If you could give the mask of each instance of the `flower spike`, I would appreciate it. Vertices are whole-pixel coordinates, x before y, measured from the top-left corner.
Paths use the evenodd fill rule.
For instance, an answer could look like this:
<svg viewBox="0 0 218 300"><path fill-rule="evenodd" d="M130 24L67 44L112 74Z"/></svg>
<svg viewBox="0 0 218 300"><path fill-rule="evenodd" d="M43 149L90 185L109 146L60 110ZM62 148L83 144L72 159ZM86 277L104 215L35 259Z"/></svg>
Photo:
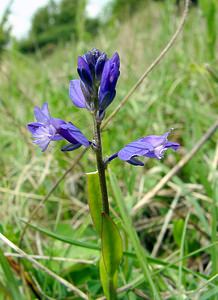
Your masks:
<svg viewBox="0 0 218 300"><path fill-rule="evenodd" d="M120 61L119 56L116 52L109 60L106 55L106 54L96 49L93 49L82 56L79 56L78 61L78 68L77 68L80 79L78 80L71 80L69 88L69 95L74 105L80 108L86 108L91 111L95 111L98 119L102 120L105 114L105 110L110 104L113 100L116 94L116 84L120 74L119 67L120 69Z"/></svg>

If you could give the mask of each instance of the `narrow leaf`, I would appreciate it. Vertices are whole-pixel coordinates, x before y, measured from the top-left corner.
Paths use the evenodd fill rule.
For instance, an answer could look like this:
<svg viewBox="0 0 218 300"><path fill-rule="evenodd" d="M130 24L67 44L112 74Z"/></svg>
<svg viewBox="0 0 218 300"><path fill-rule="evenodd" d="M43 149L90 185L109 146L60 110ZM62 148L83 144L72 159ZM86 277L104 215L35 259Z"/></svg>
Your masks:
<svg viewBox="0 0 218 300"><path fill-rule="evenodd" d="M98 250L99 252L100 248L97 245L89 243L78 241L72 239L66 236L55 233L48 230L37 225L29 224L29 226L36 230L53 238L64 242L69 244L84 248L86 248L94 250ZM25 220L24 222L26 223Z"/></svg>
<svg viewBox="0 0 218 300"><path fill-rule="evenodd" d="M108 276L106 271L105 266L102 255L100 258L99 265L100 278L101 282L105 297L106 297L108 300L110 296L109 291L109 283Z"/></svg>
<svg viewBox="0 0 218 300"><path fill-rule="evenodd" d="M109 278L107 272L105 268L104 259L103 261L103 256L101 255L99 264L100 278L104 293L104 294L107 299L108 300L112 300L116 299L116 292L117 280L117 276L118 272L116 271L112 279Z"/></svg>
<svg viewBox="0 0 218 300"><path fill-rule="evenodd" d="M109 277L112 278L116 271L117 270L122 258L123 253L123 249L122 240L119 232L117 227L113 221L108 215L104 214L102 214L102 233L101 237L102 241L102 253L103 259L105 266L106 271Z"/></svg>
<svg viewBox="0 0 218 300"><path fill-rule="evenodd" d="M88 173L87 174L87 183L88 197L88 201L91 217L95 228L99 235L101 234L101 219L102 205L100 187L98 174L97 170L96 172Z"/></svg>
<svg viewBox="0 0 218 300"><path fill-rule="evenodd" d="M141 269L144 275L145 280L148 282L151 288L153 295L154 299L159 300L160 300L159 292L158 289L157 284L154 283L149 266L148 261L148 256L142 247L139 238L133 225L132 226L132 221L128 214L128 211L124 201L123 200L122 194L117 182L117 180L114 173L113 175L111 171L109 173L110 181L115 200L120 212L123 221L124 227L125 228L134 249L137 257L140 264Z"/></svg>

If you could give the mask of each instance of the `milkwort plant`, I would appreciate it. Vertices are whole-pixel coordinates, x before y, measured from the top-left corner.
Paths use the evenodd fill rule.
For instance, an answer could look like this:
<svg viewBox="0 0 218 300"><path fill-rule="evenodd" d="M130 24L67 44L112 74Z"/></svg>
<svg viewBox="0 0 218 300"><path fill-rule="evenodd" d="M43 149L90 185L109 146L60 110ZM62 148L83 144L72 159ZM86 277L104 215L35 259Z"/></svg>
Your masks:
<svg viewBox="0 0 218 300"><path fill-rule="evenodd" d="M176 151L179 147L178 143L168 141L169 131L159 136L155 135L151 135L140 138L128 144L105 160L103 157L101 134L101 125L106 113L106 109L112 102L116 95L116 86L120 73L120 59L118 53L114 53L112 57L108 58L106 54L96 49L95 48L83 55L78 57L78 65L77 70L79 75L79 79L70 80L69 93L70 98L76 107L89 110L93 118L93 129L94 133L93 140L89 141L81 131L72 123L51 116L48 108L48 104L44 103L41 108L35 106L34 113L36 122L29 123L27 126L33 137L35 143L40 147L42 151L46 150L51 141L66 140L68 143L60 150L65 151L72 151L82 146L92 149L96 155L97 171L92 173L87 174L88 178L88 201L91 215L95 228L101 239L100 276L104 293L107 299L116 299L117 277L118 269L122 259L123 253L123 242L117 226L110 216L107 186L105 173L107 165L117 158L130 164L136 166L144 166L144 162L138 158L143 157L154 158L159 160L163 157L166 150L171 148ZM152 281L150 281L151 286L152 288Z"/></svg>

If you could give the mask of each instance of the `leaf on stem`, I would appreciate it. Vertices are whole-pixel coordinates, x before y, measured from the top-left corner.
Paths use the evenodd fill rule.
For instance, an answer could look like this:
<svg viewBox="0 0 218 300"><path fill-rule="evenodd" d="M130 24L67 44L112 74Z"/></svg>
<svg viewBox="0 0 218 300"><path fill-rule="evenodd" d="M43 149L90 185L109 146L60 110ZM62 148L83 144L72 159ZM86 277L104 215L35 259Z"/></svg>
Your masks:
<svg viewBox="0 0 218 300"><path fill-rule="evenodd" d="M102 216L101 217L102 209L102 205L101 196L100 185L99 181L98 172L96 171L97 172L87 173L87 181L88 199L88 203L92 220L95 228L99 235L101 234L101 226L102 220L101 222Z"/></svg>
<svg viewBox="0 0 218 300"><path fill-rule="evenodd" d="M107 272L105 268L104 259L103 261L103 256L101 255L99 264L100 278L101 282L105 297L108 299L106 300L111 300L115 299L116 295L116 290L115 290L117 286L117 270L115 273L112 279L109 278Z"/></svg>
<svg viewBox="0 0 218 300"><path fill-rule="evenodd" d="M122 238L121 237L119 231L117 227L111 218L107 215L103 213L102 216L102 232L101 236L102 242L102 254L106 272L107 272L109 278L113 278L113 277L115 273L118 268L122 258L123 252Z"/></svg>

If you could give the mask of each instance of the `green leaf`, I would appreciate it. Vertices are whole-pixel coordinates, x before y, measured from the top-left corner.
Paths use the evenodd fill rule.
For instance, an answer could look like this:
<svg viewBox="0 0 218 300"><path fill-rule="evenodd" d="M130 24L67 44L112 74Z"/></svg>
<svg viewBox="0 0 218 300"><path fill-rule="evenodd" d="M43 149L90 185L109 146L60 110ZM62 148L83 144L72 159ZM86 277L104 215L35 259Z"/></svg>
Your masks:
<svg viewBox="0 0 218 300"><path fill-rule="evenodd" d="M100 277L101 282L105 297L108 299L110 298L109 285L109 280L108 275L106 271L105 266L102 255L101 255L99 263L99 267Z"/></svg>
<svg viewBox="0 0 218 300"><path fill-rule="evenodd" d="M96 171L97 172L87 173L87 183L88 197L88 201L91 217L95 228L99 235L101 234L101 217L102 207L101 194L99 180L98 172Z"/></svg>
<svg viewBox="0 0 218 300"><path fill-rule="evenodd" d="M119 231L117 227L113 221L108 215L104 214L102 214L102 233L101 237L102 243L102 254L105 267L107 273L110 278L114 278L113 277L121 261L123 253L123 249L122 240Z"/></svg>
<svg viewBox="0 0 218 300"><path fill-rule="evenodd" d="M99 264L100 278L101 282L105 297L108 299L106 300L112 300L116 299L116 292L117 280L117 276L118 272L116 271L112 279L109 278L107 272L105 268L104 259L103 261L103 256L101 255Z"/></svg>
<svg viewBox="0 0 218 300"><path fill-rule="evenodd" d="M84 248L86 248L99 251L100 249L97 245L89 243L78 241L72 239L67 237L67 236L62 235L52 232L37 225L29 224L30 227L35 229L36 230L53 238L64 242L69 244ZM27 222L25 221L24 221L25 223Z"/></svg>
<svg viewBox="0 0 218 300"><path fill-rule="evenodd" d="M18 284L15 278L7 259L5 257L3 252L1 248L0 249L0 263L5 276L5 280L7 287L12 299L15 300L24 300L24 299L21 295L18 286Z"/></svg>

